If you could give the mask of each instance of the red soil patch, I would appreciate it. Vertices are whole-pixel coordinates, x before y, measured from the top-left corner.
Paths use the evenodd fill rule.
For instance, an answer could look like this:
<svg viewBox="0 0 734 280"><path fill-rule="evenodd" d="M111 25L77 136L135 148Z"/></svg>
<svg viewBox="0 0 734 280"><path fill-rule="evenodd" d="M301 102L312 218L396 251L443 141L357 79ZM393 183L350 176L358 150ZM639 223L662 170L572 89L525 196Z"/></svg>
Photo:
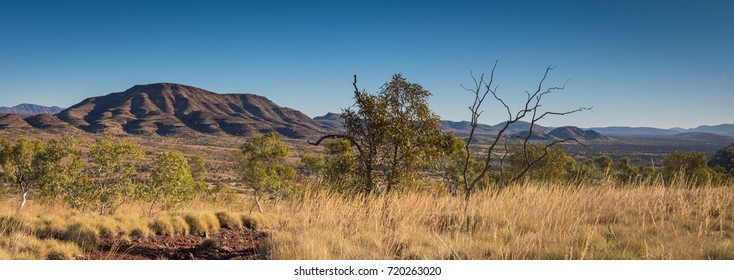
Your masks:
<svg viewBox="0 0 734 280"><path fill-rule="evenodd" d="M86 253L82 259L91 260L231 260L264 259L265 255L264 249L267 242L266 234L248 229L222 229L217 233L209 234L209 241L203 242L207 238L194 235L162 236L157 236L129 241L123 241L119 237L111 238L104 238L98 241L98 251Z"/></svg>

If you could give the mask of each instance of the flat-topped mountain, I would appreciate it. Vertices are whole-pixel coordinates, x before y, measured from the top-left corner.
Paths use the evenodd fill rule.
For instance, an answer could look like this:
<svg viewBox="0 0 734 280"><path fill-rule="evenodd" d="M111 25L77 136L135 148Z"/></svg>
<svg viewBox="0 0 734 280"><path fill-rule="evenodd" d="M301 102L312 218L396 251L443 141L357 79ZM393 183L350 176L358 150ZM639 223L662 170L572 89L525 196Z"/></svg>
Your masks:
<svg viewBox="0 0 734 280"><path fill-rule="evenodd" d="M277 105L265 97L252 94L220 94L195 87L171 83L155 83L157 84L137 85L123 92L112 93L105 96L88 98L56 115L59 119L87 132L95 132L108 131L114 133L174 135L198 132L209 134L227 134L241 136L271 131L290 138L298 138L322 133L330 129L318 123L299 111Z"/></svg>

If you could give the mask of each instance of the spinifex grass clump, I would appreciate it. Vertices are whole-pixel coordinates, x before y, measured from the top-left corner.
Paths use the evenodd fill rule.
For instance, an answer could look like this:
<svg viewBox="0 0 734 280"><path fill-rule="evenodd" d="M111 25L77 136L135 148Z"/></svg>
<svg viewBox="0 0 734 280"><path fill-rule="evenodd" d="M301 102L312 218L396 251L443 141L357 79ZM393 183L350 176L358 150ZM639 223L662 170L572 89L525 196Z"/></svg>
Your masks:
<svg viewBox="0 0 734 280"><path fill-rule="evenodd" d="M103 238L119 238L123 240L144 239L157 235L185 235L191 233L204 236L209 233L217 232L222 227L233 228L242 228L246 221L253 221L246 225L251 227L257 222L248 216L240 213L219 212L175 213L160 214L152 218L141 215L126 215L122 214L114 216L87 215L81 216L73 211L57 211L53 214L37 205L22 214L10 213L0 213L0 259L74 259L82 257L85 252L93 252L98 250L97 245ZM218 242L214 239L203 242L202 246L214 247L218 246Z"/></svg>
<svg viewBox="0 0 734 280"><path fill-rule="evenodd" d="M190 233L203 236L209 233L212 233L218 231L220 227L219 221L214 213L210 213L201 212L199 213L194 213L185 215L184 218L190 229Z"/></svg>
<svg viewBox="0 0 734 280"><path fill-rule="evenodd" d="M221 228L234 229L239 229L243 227L242 222L242 220L239 215L233 214L226 212L218 212L214 214L217 217L218 221L221 226Z"/></svg>

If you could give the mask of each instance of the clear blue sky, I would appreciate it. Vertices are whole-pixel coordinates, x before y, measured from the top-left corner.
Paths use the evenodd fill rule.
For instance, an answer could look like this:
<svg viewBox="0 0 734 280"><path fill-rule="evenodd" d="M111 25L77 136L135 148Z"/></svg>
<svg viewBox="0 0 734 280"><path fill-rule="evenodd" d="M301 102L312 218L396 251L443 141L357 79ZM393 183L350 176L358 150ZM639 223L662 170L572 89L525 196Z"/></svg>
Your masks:
<svg viewBox="0 0 734 280"><path fill-rule="evenodd" d="M443 119L456 120L468 119L472 96L459 85L471 83L469 72L487 72L495 60L499 59L496 80L502 96L509 100L522 100L525 91L534 88L546 66L555 65L548 85L559 85L568 80L567 90L548 96L544 109L559 111L594 105L594 111L547 119L540 124L552 126L573 125L584 127L616 125L670 127L692 127L704 124L734 123L734 2L726 1L312 1L39 1L0 1L0 106L24 103L70 106L85 98L122 91L136 84L171 82L186 84L222 93L245 92L263 95L284 106L298 109L312 117L338 111L352 104L352 75L358 74L360 88L375 92L394 73L402 73L410 81L419 83L432 92L431 106ZM481 123L498 123L505 117L497 107L487 103Z"/></svg>

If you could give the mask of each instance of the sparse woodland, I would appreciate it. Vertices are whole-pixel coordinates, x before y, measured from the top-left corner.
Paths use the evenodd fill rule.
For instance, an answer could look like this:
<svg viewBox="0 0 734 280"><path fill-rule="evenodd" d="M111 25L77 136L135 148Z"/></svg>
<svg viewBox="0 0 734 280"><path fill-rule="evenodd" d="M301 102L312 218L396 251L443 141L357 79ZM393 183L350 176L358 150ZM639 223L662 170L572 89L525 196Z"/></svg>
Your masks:
<svg viewBox="0 0 734 280"><path fill-rule="evenodd" d="M542 143L531 141L533 126L549 115L560 116L589 110L584 107L561 112L540 111L543 100L566 86L545 86L545 81L553 68L549 66L534 89L521 96L523 107L511 108L497 89L493 70L486 76L472 77L473 85L464 88L476 98L469 108L472 129L467 138L441 132L438 116L428 108L429 91L396 73L375 95L360 89L354 76L354 105L343 110L344 131L300 141L282 139L272 133L237 138L239 148L204 144L202 150L189 150L186 144L172 143L154 152L146 143L155 141L103 134L86 137L66 136L39 140L28 137L3 138L0 143L0 168L3 186L0 214L0 259L75 259L95 250L100 238L143 239L158 235L210 234L226 227L248 228L266 233L269 240L261 255L275 259L734 259L734 192L731 164L709 167L709 158L701 152L670 153L658 166L634 165L628 157L615 161L607 154L579 161L568 155L563 147L584 144L572 138ZM476 149L474 132L485 102L496 102L507 110L506 126L487 145ZM519 120L530 123L529 133L518 138L504 133L506 128Z"/></svg>

